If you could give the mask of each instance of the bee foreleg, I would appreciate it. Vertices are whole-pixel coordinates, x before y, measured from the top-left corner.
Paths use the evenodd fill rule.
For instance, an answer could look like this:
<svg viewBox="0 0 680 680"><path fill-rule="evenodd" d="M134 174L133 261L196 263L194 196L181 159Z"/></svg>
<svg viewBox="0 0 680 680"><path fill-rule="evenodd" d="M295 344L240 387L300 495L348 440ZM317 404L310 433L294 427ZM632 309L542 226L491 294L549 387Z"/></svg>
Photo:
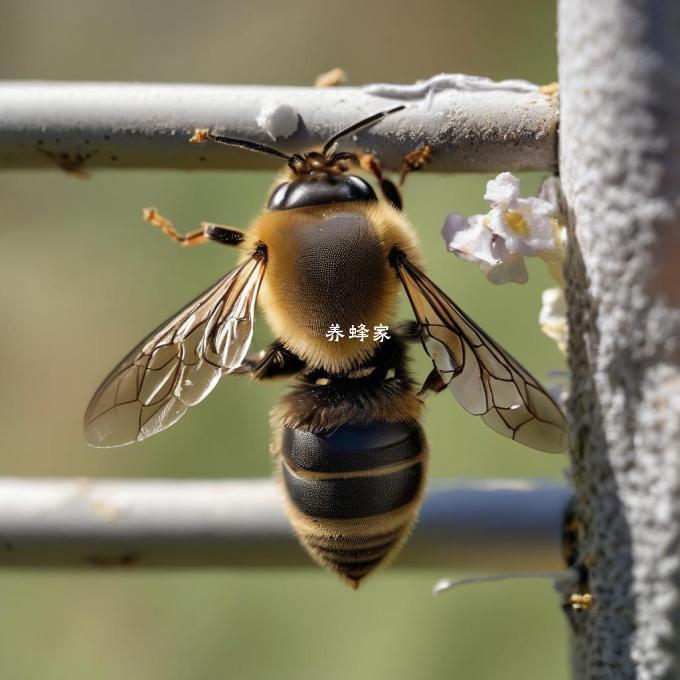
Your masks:
<svg viewBox="0 0 680 680"><path fill-rule="evenodd" d="M426 378L421 388L418 392L418 396L422 396L430 391L438 393L444 390L446 386L437 370L433 368Z"/></svg>
<svg viewBox="0 0 680 680"><path fill-rule="evenodd" d="M420 170L430 158L431 152L431 148L429 144L424 144L406 155L402 161L399 185L401 187L403 184L407 175L411 172Z"/></svg>
<svg viewBox="0 0 680 680"><path fill-rule="evenodd" d="M240 231L231 227L205 222L201 222L201 228L184 234L179 233L171 222L159 214L155 208L148 208L143 210L143 219L162 230L168 236L183 246L199 245L208 241L215 241L225 245L237 246L244 240L244 234Z"/></svg>
<svg viewBox="0 0 680 680"><path fill-rule="evenodd" d="M275 342L267 349L246 357L240 367L232 373L249 374L254 380L268 380L292 375L302 370L305 366L305 362L284 347L281 343Z"/></svg>
<svg viewBox="0 0 680 680"><path fill-rule="evenodd" d="M401 210L403 205L401 194L397 186L390 180L384 177L382 173L382 169L380 161L372 154L361 154L358 158L360 167L364 170L373 174L380 184L381 190L385 199L393 205L396 209Z"/></svg>
<svg viewBox="0 0 680 680"><path fill-rule="evenodd" d="M410 172L417 171L421 169L429 159L431 155L431 148L429 144L424 144L406 155L402 161L400 178L398 186L393 182L383 176L380 162L373 154L362 154L358 156L359 164L362 169L373 174L379 182L384 197L398 210L402 209L403 202L399 188L403 185L406 177Z"/></svg>

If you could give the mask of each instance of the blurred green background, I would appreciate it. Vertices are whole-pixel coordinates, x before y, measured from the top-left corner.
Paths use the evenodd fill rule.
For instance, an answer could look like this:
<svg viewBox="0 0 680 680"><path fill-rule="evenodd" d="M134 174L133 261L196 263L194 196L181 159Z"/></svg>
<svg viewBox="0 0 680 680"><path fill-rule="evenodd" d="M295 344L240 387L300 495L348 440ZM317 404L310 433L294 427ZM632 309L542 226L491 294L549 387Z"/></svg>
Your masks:
<svg viewBox="0 0 680 680"><path fill-rule="evenodd" d="M236 254L216 246L182 250L139 220L143 206L156 206L185 230L203 220L246 226L258 211L272 179L271 173L96 172L84 181L56 171L0 173L2 359L0 455L1 475L115 477L257 477L269 475L268 412L284 389L225 378L213 395L171 430L143 444L109 451L87 448L81 436L81 416L94 388L118 359L159 322L234 265ZM96 679L276 678L498 678L567 678L566 626L550 582L513 582L472 586L433 599L430 588L442 572L387 570L353 594L333 576L312 568L293 571L82 572L0 572L0 679ZM292 84L311 85L318 74L338 65L348 70L351 84L412 81L445 71L548 82L556 79L554 6L549 2L486 0L424 0L415 4L310 1L169 3L160 1L4 0L0 5L0 78ZM541 289L552 285L542 265L531 266L529 285L492 287L477 268L446 253L438 231L447 212L483 212L486 176L434 176L412 175L405 189L405 206L422 239L431 277L540 377L564 364L554 344L541 334L537 322ZM449 394L429 399L426 427L432 445L432 476L562 477L567 458L537 453L502 439L460 409ZM540 175L522 175L524 194L536 189ZM418 356L413 369L424 378L429 367L425 356ZM263 346L269 336L263 324L258 327L253 347Z"/></svg>

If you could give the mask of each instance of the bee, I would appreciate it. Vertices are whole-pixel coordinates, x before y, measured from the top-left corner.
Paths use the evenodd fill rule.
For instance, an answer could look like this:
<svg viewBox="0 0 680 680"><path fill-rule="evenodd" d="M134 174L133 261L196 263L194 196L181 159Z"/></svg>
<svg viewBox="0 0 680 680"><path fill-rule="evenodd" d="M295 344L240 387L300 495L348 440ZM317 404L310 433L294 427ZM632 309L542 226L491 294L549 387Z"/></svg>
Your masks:
<svg viewBox="0 0 680 680"><path fill-rule="evenodd" d="M184 247L210 241L241 249L239 265L138 344L111 372L92 397L84 418L85 439L95 447L115 447L141 441L175 424L190 407L204 400L224 374L243 374L262 381L283 377L295 380L292 390L272 411L272 454L286 509L298 538L312 559L356 589L365 577L392 560L406 541L421 505L428 461L428 445L421 423L424 393L449 389L467 412L478 416L496 432L536 449L559 453L567 447L566 423L560 409L535 378L470 319L426 274L416 236L405 215L398 186L383 175L379 160L372 155L335 151L340 139L404 108L399 106L366 118L332 136L321 149L290 155L268 146L197 130L190 141L220 143L280 158L287 163L262 212L246 231L205 222L200 229L183 235L154 210L147 210L144 217ZM393 327L380 338L326 337L331 325L346 329L359 322L369 329L392 322L400 289L407 293L416 320ZM419 391L407 368L407 344L420 342L434 365ZM249 354L257 301L277 340L260 353ZM400 180L427 161L431 149L426 145L405 157ZM353 168L367 171L367 180L351 172Z"/></svg>

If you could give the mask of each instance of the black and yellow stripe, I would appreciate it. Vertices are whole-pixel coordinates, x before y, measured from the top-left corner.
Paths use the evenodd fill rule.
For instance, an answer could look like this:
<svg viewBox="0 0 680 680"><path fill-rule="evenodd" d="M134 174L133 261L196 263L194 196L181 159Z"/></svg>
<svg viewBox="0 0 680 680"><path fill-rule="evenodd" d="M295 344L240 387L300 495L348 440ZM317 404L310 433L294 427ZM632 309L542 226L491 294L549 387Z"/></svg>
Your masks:
<svg viewBox="0 0 680 680"><path fill-rule="evenodd" d="M365 425L350 424L340 426L330 433L323 434L283 427L280 442L280 458L281 472L289 503L289 513L302 543L317 562L337 572L354 587L368 574L388 561L407 536L418 510L425 478L426 452L423 431L416 422L377 422Z"/></svg>

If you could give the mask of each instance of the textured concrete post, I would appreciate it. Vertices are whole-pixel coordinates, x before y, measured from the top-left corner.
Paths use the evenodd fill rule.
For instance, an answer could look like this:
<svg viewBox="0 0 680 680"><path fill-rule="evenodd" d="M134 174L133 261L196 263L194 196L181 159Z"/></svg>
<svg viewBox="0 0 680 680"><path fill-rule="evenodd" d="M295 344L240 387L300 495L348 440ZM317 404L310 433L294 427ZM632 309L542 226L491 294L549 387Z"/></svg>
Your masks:
<svg viewBox="0 0 680 680"><path fill-rule="evenodd" d="M611 0L561 0L559 12L559 47L561 92L560 161L563 186L570 213L570 251L567 269L571 335L569 352L574 381L570 406L573 425L574 482L581 522L580 553L592 560L589 587L596 599L593 609L574 613L573 657L575 678L680 678L680 5L677 1Z"/></svg>

